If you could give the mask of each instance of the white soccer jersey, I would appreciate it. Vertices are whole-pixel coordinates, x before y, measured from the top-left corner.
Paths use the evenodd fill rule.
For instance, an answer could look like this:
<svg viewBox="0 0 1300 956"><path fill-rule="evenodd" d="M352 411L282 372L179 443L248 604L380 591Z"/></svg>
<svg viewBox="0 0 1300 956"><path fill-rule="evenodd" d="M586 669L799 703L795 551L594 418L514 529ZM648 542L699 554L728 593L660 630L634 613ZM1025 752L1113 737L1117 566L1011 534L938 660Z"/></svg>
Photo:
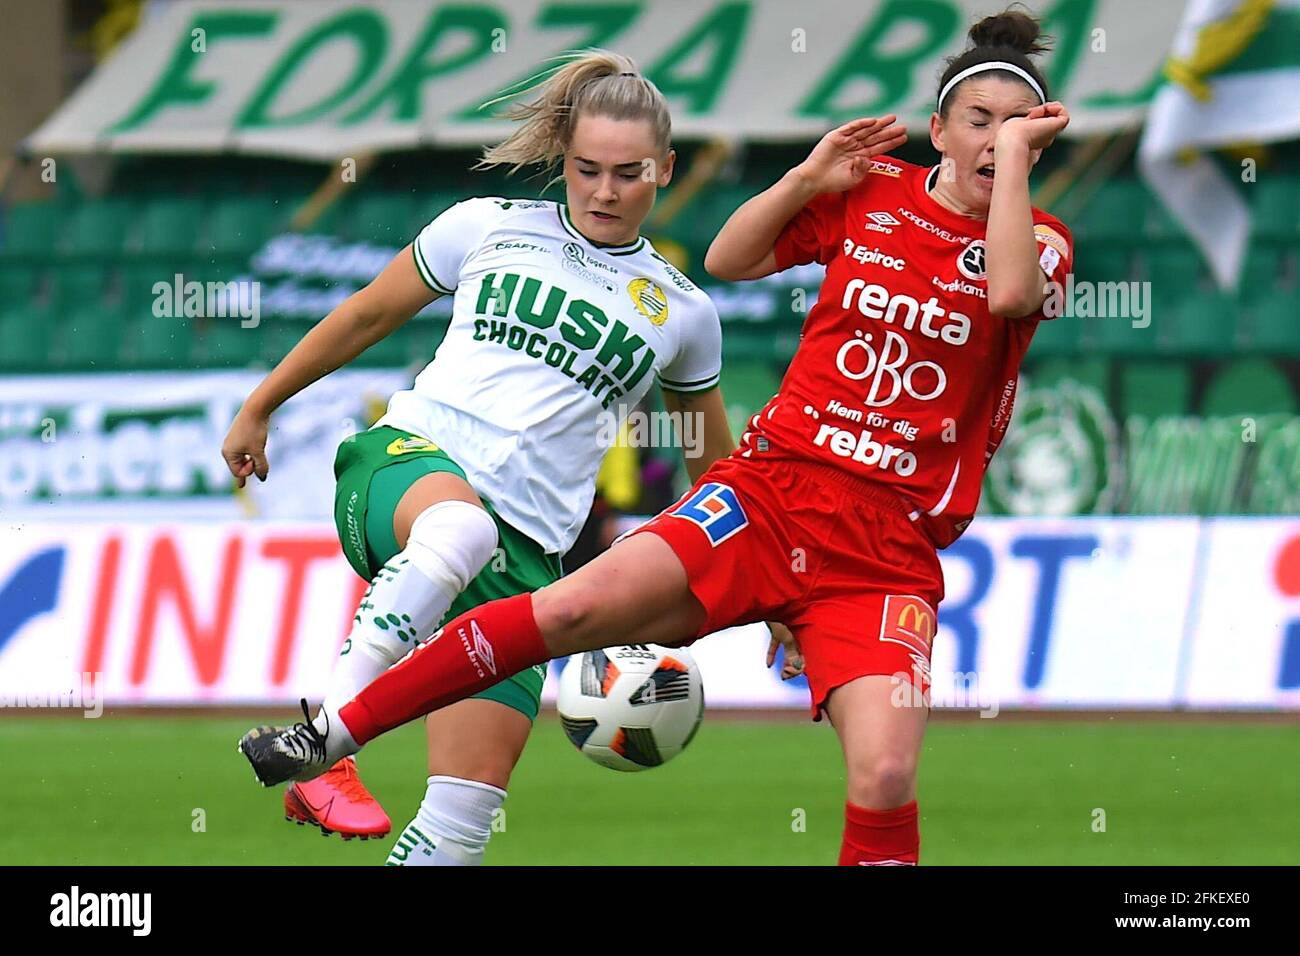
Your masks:
<svg viewBox="0 0 1300 956"><path fill-rule="evenodd" d="M444 340L411 389L396 392L380 422L425 437L439 445L464 468L472 485L506 521L554 554L569 551L588 515L611 414L619 423L657 378L663 388L687 393L717 386L721 363L721 331L717 313L708 297L641 238L623 247L593 246L572 224L566 207L555 202L476 198L456 204L427 225L412 244L418 271L433 290L454 296L452 318Z"/></svg>

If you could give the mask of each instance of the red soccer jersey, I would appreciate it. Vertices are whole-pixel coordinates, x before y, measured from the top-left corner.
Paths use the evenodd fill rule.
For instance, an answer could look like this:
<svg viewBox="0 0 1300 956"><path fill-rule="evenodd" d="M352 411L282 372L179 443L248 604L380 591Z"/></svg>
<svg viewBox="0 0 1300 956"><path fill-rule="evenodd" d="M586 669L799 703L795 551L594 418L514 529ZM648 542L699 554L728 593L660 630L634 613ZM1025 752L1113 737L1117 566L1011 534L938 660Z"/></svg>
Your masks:
<svg viewBox="0 0 1300 956"><path fill-rule="evenodd" d="M813 458L887 485L913 509L912 517L936 547L945 547L961 535L975 513L985 467L1004 436L1012 408L1020 365L1042 313L1014 320L988 313L984 249L985 222L961 216L940 205L927 191L938 171L881 156L858 186L846 192L816 196L783 230L774 248L778 270L817 260L828 267L817 301L804 323L801 343L775 398L752 421L739 453ZM1072 264L1072 237L1060 221L1034 208L1033 215L1041 265L1050 279L1063 282Z"/></svg>

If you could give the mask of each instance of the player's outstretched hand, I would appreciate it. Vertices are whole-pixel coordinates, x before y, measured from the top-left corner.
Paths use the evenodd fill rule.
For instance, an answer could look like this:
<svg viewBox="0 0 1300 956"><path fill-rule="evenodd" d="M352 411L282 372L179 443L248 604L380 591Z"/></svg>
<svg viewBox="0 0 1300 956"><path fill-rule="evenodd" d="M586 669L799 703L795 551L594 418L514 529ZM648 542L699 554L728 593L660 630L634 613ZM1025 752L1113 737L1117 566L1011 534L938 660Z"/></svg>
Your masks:
<svg viewBox="0 0 1300 956"><path fill-rule="evenodd" d="M858 184L865 176L874 157L891 151L902 145L907 139L905 127L894 123L896 115L891 114L878 118L862 118L851 121L826 134L796 170L816 193L843 192Z"/></svg>
<svg viewBox="0 0 1300 956"><path fill-rule="evenodd" d="M772 635L767 654L766 663L768 667L773 667L778 647L784 647L783 666L781 672L781 680L789 680L802 674L804 670L804 659L798 643L790 630L784 625L777 622L767 622Z"/></svg>
<svg viewBox="0 0 1300 956"><path fill-rule="evenodd" d="M255 474L261 481L265 481L270 470L265 452L268 430L268 418L241 410L236 416L222 446L222 455L239 488L243 488L248 478Z"/></svg>

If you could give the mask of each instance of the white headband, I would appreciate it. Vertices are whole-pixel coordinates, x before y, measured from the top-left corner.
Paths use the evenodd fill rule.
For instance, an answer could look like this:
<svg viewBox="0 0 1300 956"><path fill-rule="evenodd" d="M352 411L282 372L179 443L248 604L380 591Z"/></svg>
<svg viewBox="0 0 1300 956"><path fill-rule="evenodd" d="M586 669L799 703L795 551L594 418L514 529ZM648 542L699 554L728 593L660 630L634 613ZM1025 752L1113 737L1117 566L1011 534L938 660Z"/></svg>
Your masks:
<svg viewBox="0 0 1300 956"><path fill-rule="evenodd" d="M1043 91L1038 83L1030 74L1020 67L1014 64L1002 61L990 61L977 64L961 71L948 81L940 93L937 101L936 112L941 112L943 103L946 97L956 84L969 77L979 73L991 70L1004 70L1014 73L1031 86L1038 96L1041 103L1045 103L1046 99Z"/></svg>

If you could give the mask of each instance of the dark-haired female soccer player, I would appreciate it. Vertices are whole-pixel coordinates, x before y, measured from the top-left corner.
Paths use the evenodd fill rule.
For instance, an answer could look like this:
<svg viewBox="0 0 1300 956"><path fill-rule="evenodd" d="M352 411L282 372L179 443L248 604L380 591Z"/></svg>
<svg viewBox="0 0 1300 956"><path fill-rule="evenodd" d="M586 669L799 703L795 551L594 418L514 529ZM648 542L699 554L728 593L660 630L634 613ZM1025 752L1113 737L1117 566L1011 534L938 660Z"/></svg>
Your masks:
<svg viewBox="0 0 1300 956"><path fill-rule="evenodd" d="M914 865L920 856L915 774L928 712L929 663L943 581L936 550L953 542L973 519L984 469L1006 431L1022 359L1043 313L1048 284L1071 268L1071 238L1063 224L1030 205L1029 171L1069 120L1030 57L1043 49L1035 19L1010 11L981 21L970 30L971 47L948 64L937 93L929 134L941 162L927 169L880 156L906 137L891 117L853 121L825 136L805 161L736 212L713 242L705 266L720 279L752 280L814 259L827 265L826 278L780 392L752 421L735 454L713 465L681 501L572 576L535 592L489 603L451 620L433 640L335 712L327 732L305 725L255 737L246 752L263 780L308 775L391 728L483 689L497 680L476 661L475 647L489 648L500 676L550 658L623 642L671 644L735 624L774 618L789 625L802 646L815 717L827 712L840 738L849 774L841 864ZM909 681L924 698L897 691Z"/></svg>

